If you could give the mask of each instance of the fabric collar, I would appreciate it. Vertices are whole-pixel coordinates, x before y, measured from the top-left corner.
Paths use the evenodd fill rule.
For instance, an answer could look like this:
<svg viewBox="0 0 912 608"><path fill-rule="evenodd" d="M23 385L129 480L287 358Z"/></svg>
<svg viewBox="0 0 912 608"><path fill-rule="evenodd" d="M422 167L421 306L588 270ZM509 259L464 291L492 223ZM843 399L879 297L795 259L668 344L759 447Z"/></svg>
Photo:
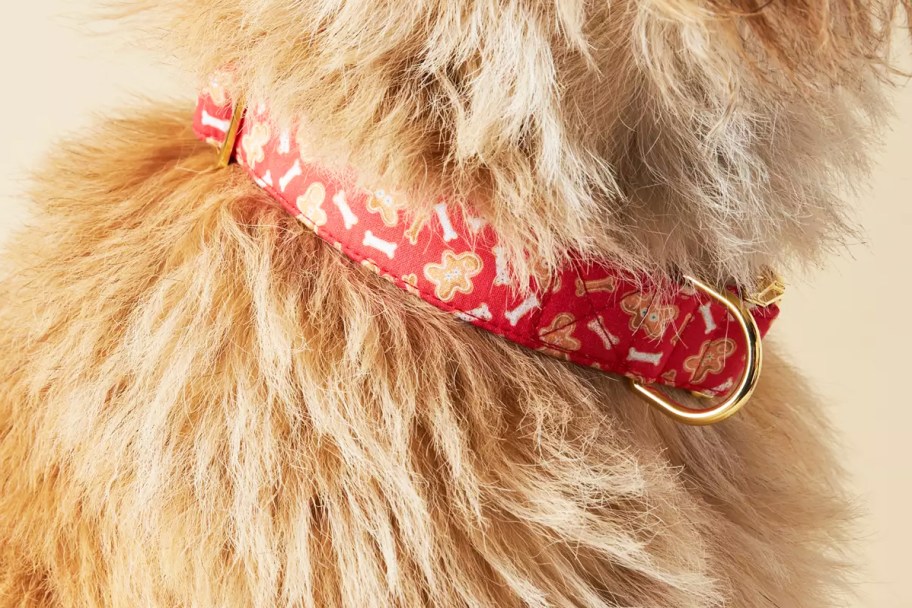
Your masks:
<svg viewBox="0 0 912 608"><path fill-rule="evenodd" d="M277 130L263 106L248 110L238 127L236 143L228 152L251 175L255 182L312 231L351 259L432 305L478 327L545 354L585 366L628 377L646 385L654 383L710 395L725 394L744 372L747 347L730 314L721 304L687 285L670 294L659 294L651 280L628 275L606 264L574 262L561 269L546 287L517 284L508 267L506 253L489 224L441 201L427 221L416 221L406 213L397 197L381 190L371 191L303 159L292 131ZM197 137L221 146L230 130L233 107L230 101L203 93L193 120ZM780 311L774 304L749 309L762 336Z"/></svg>

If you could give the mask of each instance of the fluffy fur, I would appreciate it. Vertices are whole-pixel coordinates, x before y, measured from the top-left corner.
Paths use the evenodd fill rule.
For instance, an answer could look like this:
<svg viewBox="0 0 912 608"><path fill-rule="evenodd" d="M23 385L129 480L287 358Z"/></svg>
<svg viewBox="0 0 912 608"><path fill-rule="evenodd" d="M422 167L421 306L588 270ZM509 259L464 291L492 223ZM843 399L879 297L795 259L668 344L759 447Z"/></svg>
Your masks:
<svg viewBox="0 0 912 608"><path fill-rule="evenodd" d="M840 195L857 181L866 164L863 148L883 110L880 89L897 0L627 0L618 2L573 0L417 0L403 3L380 0L180 0L154 1L143 15L174 16L164 26L200 77L230 65L235 72L237 93L267 99L278 118L308 117L307 138L328 163L355 167L373 183L411 191L413 207L435 202L442 191L479 209L494 223L506 245L550 264L573 252L612 258L618 264L652 273L684 271L718 281L752 282L763 265L785 270L796 262L807 263L845 234Z"/></svg>
<svg viewBox="0 0 912 608"><path fill-rule="evenodd" d="M241 171L213 172L212 151L188 134L188 113L160 110L108 125L86 145L71 145L50 168L56 177L38 195L44 220L11 246L17 272L5 282L1 345L0 542L5 606L31 593L35 605L90 606L522 606L817 606L835 574L826 550L842 515L818 435L821 426L803 388L777 360L748 413L725 425L706 429L683 428L649 411L617 379L534 354L460 322L345 261L262 194Z"/></svg>
<svg viewBox="0 0 912 608"><path fill-rule="evenodd" d="M847 509L817 407L791 368L770 352L759 390L746 412L714 428L683 428L644 407L617 378L534 354L460 322L345 260L278 207L237 168L213 170L213 152L189 134L190 111L155 107L103 125L53 158L34 197L39 220L6 249L0 316L0 606L521 606L780 607L828 605L843 576L838 559ZM630 267L683 268L747 277L778 252L810 254L838 224L829 181L863 157L858 127L875 93L887 6L850 0L728 9L683 0L639 3L389 2L211 1L178 3L179 34L204 68L232 61L238 91L271 93L282 115L305 111L331 162L352 162L373 178L403 185L415 195L441 186L479 203L518 249L534 236L541 259L558 260L567 247L614 255Z"/></svg>

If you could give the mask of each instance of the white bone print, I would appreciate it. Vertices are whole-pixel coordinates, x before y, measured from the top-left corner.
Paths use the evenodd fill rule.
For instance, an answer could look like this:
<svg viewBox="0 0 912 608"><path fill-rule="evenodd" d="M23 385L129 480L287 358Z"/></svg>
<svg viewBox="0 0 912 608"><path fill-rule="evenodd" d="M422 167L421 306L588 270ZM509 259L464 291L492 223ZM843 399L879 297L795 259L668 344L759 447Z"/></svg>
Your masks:
<svg viewBox="0 0 912 608"><path fill-rule="evenodd" d="M444 232L443 233L444 241L449 242L459 237L454 229L445 203L439 203L434 208Z"/></svg>
<svg viewBox="0 0 912 608"><path fill-rule="evenodd" d="M201 120L202 124L205 126L211 127L223 132L227 132L230 127L230 121L217 118L213 116L207 111L203 110Z"/></svg>
<svg viewBox="0 0 912 608"><path fill-rule="evenodd" d="M506 312L505 316L512 326L516 326L521 318L539 306L540 302L536 295L532 294L516 308L514 310Z"/></svg>
<svg viewBox="0 0 912 608"><path fill-rule="evenodd" d="M280 134L277 150L279 154L286 155L290 153L291 147L291 133L287 130L283 130Z"/></svg>
<svg viewBox="0 0 912 608"><path fill-rule="evenodd" d="M302 176L302 169L299 161L297 159L294 164L279 181L280 191L285 192L291 182L296 178Z"/></svg>
<svg viewBox="0 0 912 608"><path fill-rule="evenodd" d="M472 310L465 312L457 312L456 316L462 320L469 322L479 319L487 321L492 321L493 316L487 303L483 303L478 307Z"/></svg>
<svg viewBox="0 0 912 608"><path fill-rule="evenodd" d="M662 353L655 353L643 352L631 347L628 352L627 360L631 361L649 363L653 365L659 365L662 357Z"/></svg>
<svg viewBox="0 0 912 608"><path fill-rule="evenodd" d="M710 303L708 302L699 307L699 311L704 321L705 325L705 334L709 334L718 327L717 326L712 315L711 310Z"/></svg>
<svg viewBox="0 0 912 608"><path fill-rule="evenodd" d="M586 327L599 337L603 344L604 350L610 350L620 342L619 338L607 331L603 326L601 321L598 317L589 321Z"/></svg>
<svg viewBox="0 0 912 608"><path fill-rule="evenodd" d="M732 388L734 383L732 379L730 378L724 382L712 388L711 391L715 394L721 394L729 392Z"/></svg>
<svg viewBox="0 0 912 608"><path fill-rule="evenodd" d="M398 245L394 243L381 239L376 236L369 230L364 234L363 245L380 251L386 255L389 259L393 259Z"/></svg>
<svg viewBox="0 0 912 608"><path fill-rule="evenodd" d="M272 176L271 171L267 170L267 171L262 177L254 176L255 182L262 188L270 188L274 187L273 177Z"/></svg>
<svg viewBox="0 0 912 608"><path fill-rule="evenodd" d="M510 282L510 276L506 250L503 246L497 245L492 250L495 255L496 271L496 276L493 284L499 286L508 285Z"/></svg>
<svg viewBox="0 0 912 608"><path fill-rule="evenodd" d="M352 211L347 201L345 190L339 190L333 197L333 202L339 210L343 217L344 224L346 229L351 229L354 225L358 223L358 218Z"/></svg>
<svg viewBox="0 0 912 608"><path fill-rule="evenodd" d="M469 216L466 221L469 228L473 233L477 233L483 229L487 223L485 219L479 217Z"/></svg>

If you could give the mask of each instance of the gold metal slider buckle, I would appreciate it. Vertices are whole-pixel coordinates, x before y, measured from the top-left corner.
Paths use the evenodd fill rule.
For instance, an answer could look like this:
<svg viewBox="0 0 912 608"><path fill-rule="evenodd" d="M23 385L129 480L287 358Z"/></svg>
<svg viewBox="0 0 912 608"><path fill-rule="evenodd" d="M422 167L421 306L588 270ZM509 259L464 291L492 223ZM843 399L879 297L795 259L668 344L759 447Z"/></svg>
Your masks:
<svg viewBox="0 0 912 608"><path fill-rule="evenodd" d="M246 110L246 104L242 99L235 103L232 117L224 141L219 149L218 156L217 165L219 169L228 167L234 154L237 138L239 133L240 125Z"/></svg>
<svg viewBox="0 0 912 608"><path fill-rule="evenodd" d="M720 293L695 278L689 276L685 278L701 291L705 293L721 304L730 312L744 336L747 347L745 370L733 389L721 402L707 409L692 409L677 403L656 389L631 380L632 390L644 398L652 405L679 422L690 425L707 425L722 421L734 414L746 404L755 389L762 367L762 344L759 330L755 321L742 300L730 292Z"/></svg>

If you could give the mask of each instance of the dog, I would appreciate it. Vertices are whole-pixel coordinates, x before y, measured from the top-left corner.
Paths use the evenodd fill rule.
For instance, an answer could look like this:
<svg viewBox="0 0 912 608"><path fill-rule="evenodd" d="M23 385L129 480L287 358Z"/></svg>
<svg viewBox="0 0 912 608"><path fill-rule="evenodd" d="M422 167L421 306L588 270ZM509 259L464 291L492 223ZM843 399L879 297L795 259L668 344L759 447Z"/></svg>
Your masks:
<svg viewBox="0 0 912 608"><path fill-rule="evenodd" d="M55 151L33 187L37 221L6 246L0 316L0 606L830 606L845 585L851 511L825 418L799 372L767 345L762 379L746 408L722 423L696 429L652 409L616 375L528 348L407 292L416 284L389 279L326 239L312 217L302 223L238 163L219 170L214 150L194 134L192 106L159 104L123 112ZM885 114L890 34L904 7L891 0L732 1L428 0L406 3L371 0L186 0L126 3L123 11L162 31L213 99L224 94L288 132L299 158L395 195L396 204L416 218L432 217L442 194L496 231L512 276L548 285L571 260L599 260L633 276L676 283L687 274L712 285L755 288L765 268L788 270L816 261L852 231L838 194L861 177L870 141ZM674 394L697 409L702 399Z"/></svg>

